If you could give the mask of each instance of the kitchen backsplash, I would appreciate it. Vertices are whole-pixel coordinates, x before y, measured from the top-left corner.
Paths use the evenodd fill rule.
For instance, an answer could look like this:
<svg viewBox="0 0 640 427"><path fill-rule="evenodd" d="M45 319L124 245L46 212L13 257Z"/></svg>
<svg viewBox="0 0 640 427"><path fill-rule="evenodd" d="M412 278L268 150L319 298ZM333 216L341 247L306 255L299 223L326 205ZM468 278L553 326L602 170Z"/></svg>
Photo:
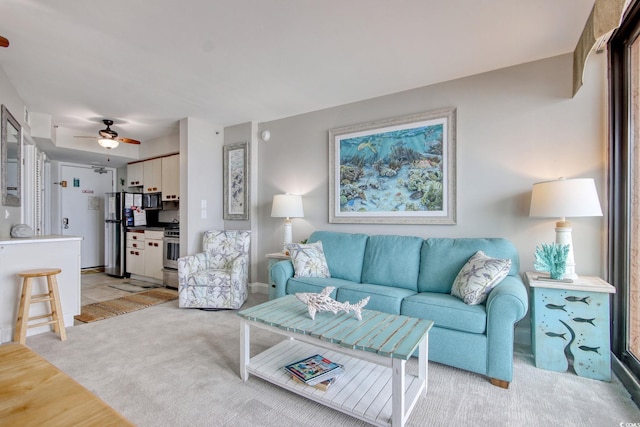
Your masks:
<svg viewBox="0 0 640 427"><path fill-rule="evenodd" d="M165 209L158 211L158 221L164 223L179 222L179 209Z"/></svg>

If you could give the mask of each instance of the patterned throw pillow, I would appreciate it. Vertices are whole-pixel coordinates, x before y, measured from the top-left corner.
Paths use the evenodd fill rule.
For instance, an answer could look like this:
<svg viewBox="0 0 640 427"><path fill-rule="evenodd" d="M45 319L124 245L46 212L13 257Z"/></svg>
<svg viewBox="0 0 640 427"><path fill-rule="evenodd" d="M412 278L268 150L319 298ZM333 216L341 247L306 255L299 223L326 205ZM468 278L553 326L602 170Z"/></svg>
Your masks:
<svg viewBox="0 0 640 427"><path fill-rule="evenodd" d="M286 245L293 263L295 273L294 277L319 277L326 278L331 277L325 257L321 241L309 244L302 244L294 243Z"/></svg>
<svg viewBox="0 0 640 427"><path fill-rule="evenodd" d="M492 289L509 273L511 266L511 260L490 258L481 251L478 251L470 258L460 271L455 280L450 294L461 299L468 305L475 305L483 303Z"/></svg>

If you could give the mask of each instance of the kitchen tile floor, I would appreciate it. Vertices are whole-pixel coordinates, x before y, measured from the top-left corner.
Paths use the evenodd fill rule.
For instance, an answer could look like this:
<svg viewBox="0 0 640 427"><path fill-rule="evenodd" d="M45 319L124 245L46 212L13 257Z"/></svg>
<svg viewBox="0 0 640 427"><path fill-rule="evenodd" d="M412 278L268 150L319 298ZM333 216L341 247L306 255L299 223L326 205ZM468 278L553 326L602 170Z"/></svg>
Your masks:
<svg viewBox="0 0 640 427"><path fill-rule="evenodd" d="M117 278L109 276L101 272L81 273L81 306L113 299L129 295L131 295L131 292L120 290L109 286L115 284L129 284L145 286L149 286L151 283L128 278Z"/></svg>

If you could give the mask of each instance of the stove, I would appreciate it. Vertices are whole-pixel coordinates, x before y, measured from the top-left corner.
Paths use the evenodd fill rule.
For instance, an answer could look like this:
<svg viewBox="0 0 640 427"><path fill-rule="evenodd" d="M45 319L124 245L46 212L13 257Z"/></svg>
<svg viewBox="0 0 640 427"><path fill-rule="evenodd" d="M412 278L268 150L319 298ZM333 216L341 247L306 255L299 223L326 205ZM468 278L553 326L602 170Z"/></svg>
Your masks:
<svg viewBox="0 0 640 427"><path fill-rule="evenodd" d="M177 273L178 263L178 259L180 256L180 232L179 228L165 228L163 246L163 281L165 286L174 288L178 288L178 277Z"/></svg>

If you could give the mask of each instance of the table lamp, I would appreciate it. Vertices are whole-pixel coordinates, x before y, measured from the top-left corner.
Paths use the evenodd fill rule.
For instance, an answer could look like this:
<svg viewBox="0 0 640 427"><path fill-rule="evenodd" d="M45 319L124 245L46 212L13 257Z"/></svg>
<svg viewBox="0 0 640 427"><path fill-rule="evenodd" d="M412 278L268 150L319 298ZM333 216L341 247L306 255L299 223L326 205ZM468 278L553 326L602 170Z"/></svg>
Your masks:
<svg viewBox="0 0 640 427"><path fill-rule="evenodd" d="M571 224L565 217L578 217L599 216L603 215L593 179L569 179L561 178L557 180L535 183L532 190L530 210L530 217L551 218L561 218L556 224L556 244L570 245L564 278L576 279L575 267L571 231Z"/></svg>
<svg viewBox="0 0 640 427"><path fill-rule="evenodd" d="M282 194L274 195L272 206L271 217L279 217L284 218L283 253L287 252L286 244L292 243L292 227L290 218L295 217L304 217L301 195L293 195L288 193L286 194Z"/></svg>

